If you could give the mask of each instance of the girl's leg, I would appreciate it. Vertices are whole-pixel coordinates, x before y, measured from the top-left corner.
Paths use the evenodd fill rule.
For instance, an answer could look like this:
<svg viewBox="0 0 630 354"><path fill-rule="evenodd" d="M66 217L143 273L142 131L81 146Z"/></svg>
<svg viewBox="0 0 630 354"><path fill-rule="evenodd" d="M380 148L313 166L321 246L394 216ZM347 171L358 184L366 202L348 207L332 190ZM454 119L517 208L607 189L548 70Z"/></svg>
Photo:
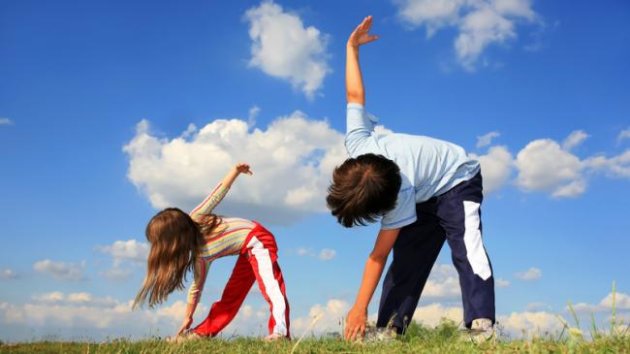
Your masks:
<svg viewBox="0 0 630 354"><path fill-rule="evenodd" d="M207 318L192 331L198 334L205 336L215 336L233 320L255 280L255 277L246 255L239 255L235 266L223 292L221 299L213 304Z"/></svg>
<svg viewBox="0 0 630 354"><path fill-rule="evenodd" d="M247 245L250 264L263 296L270 306L270 310L271 314L268 325L269 333L272 334L290 337L289 326L289 304L287 299L285 286L281 270L277 262L277 248L273 236L269 233L256 233L256 236L251 237Z"/></svg>

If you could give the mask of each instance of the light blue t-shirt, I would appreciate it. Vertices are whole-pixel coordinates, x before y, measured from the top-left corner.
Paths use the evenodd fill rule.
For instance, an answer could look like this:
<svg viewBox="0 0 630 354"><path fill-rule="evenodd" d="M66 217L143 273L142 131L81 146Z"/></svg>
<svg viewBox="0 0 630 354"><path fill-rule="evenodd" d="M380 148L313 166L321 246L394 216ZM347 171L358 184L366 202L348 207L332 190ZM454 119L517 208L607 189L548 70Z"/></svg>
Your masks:
<svg viewBox="0 0 630 354"><path fill-rule="evenodd" d="M448 142L424 136L411 135L394 133L380 135L375 133L374 128L377 122L375 118L367 113L361 104L349 103L347 107L347 129L345 141L345 145L349 155L354 158L360 155L370 153L382 155L396 163L400 169L402 181L395 208L384 215L381 221L381 229L397 229L417 221L416 210L416 203L422 202L446 192L461 182L469 180L479 172L480 166L478 161L470 158L462 147Z"/></svg>

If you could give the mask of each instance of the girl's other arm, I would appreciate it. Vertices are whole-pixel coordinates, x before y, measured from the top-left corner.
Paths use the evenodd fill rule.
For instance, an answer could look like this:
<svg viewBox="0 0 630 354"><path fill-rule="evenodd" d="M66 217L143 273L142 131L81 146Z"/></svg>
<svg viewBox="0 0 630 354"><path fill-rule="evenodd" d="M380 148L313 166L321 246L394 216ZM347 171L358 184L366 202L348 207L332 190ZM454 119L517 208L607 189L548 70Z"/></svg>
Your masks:
<svg viewBox="0 0 630 354"><path fill-rule="evenodd" d="M347 102L365 105L365 92L359 62L359 47L362 45L376 40L378 36L369 34L369 31L372 24L372 16L367 16L355 29L350 36L347 43L346 72L346 88Z"/></svg>
<svg viewBox="0 0 630 354"><path fill-rule="evenodd" d="M194 277L188 293L186 313L179 329L177 335L183 334L192 325L194 313L198 304L204 286L207 273L209 267L209 263L202 259L196 261L194 269Z"/></svg>
<svg viewBox="0 0 630 354"><path fill-rule="evenodd" d="M367 319L367 309L373 295L375 289L380 279L389 254L399 234L400 229L393 229L391 230L380 230L374 247L365 265L364 272L360 288L355 303L347 315L346 325L344 334L346 339L351 340L363 338Z"/></svg>

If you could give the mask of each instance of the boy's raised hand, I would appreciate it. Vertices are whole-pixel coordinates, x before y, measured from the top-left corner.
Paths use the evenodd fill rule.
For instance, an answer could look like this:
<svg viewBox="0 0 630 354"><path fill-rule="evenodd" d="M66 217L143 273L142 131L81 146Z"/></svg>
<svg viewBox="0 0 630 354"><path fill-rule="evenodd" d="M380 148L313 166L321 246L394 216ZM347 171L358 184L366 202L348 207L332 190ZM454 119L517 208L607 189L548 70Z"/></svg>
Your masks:
<svg viewBox="0 0 630 354"><path fill-rule="evenodd" d="M351 34L348 40L348 45L357 48L362 45L377 40L378 36L369 33L372 23L372 15L365 17L361 23L355 29Z"/></svg>

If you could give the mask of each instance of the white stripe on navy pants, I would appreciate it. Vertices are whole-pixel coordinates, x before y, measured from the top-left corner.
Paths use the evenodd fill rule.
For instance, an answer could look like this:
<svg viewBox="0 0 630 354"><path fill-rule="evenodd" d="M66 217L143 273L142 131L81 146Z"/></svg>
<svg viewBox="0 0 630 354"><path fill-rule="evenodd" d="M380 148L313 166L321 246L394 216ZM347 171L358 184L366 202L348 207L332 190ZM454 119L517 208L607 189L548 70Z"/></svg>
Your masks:
<svg viewBox="0 0 630 354"><path fill-rule="evenodd" d="M393 260L384 279L378 317L377 326L382 327L392 323L401 334L411 321L427 278L446 239L451 249L453 263L459 275L464 314L464 324L469 327L474 319L485 318L495 321L494 279L490 262L482 240L481 205L483 198L481 172L470 180L460 183L448 192L416 205L417 221L402 228L393 249Z"/></svg>

